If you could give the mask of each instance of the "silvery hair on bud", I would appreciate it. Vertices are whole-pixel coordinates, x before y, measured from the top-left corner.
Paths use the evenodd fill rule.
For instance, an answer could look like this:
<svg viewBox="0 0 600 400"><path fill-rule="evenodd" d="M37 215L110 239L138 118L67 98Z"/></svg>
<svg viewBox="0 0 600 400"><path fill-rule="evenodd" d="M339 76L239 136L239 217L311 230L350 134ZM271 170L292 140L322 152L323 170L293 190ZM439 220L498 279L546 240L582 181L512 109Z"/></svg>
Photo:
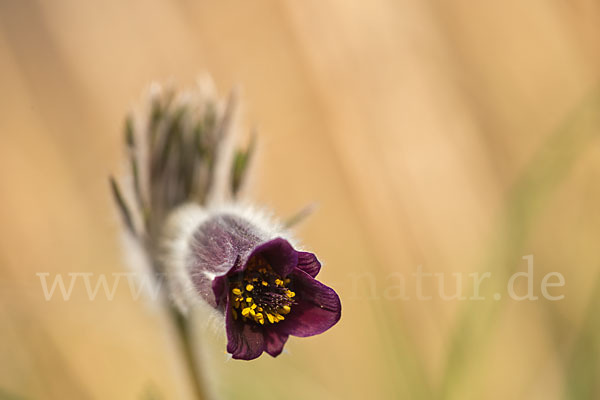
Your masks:
<svg viewBox="0 0 600 400"><path fill-rule="evenodd" d="M259 237L263 243L278 237L286 239L293 245L297 246L296 241L288 230L266 210L257 208L247 204L231 203L227 204L204 208L196 204L187 204L180 207L172 213L166 224L161 248L162 260L167 276L170 296L182 312L187 313L193 308L197 308L211 316L212 322L216 322L221 326L224 321L222 313L216 310L214 304L210 304L204 299L212 297L212 293L201 293L198 288L193 285L194 274L205 274L205 278L211 280L215 277L202 268L192 268L198 264L195 257L203 251L210 251L210 249L204 249L197 239L202 233L202 225L208 220L222 216L230 216L243 223L251 230L251 235ZM222 260L226 262L231 260Z"/></svg>

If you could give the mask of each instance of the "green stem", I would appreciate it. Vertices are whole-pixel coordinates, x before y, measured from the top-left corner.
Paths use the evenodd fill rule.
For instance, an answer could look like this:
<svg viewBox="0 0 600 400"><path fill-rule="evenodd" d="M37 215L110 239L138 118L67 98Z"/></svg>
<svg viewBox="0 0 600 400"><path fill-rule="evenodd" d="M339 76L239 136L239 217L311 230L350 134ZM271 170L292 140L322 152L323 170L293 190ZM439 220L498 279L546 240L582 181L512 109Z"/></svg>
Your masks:
<svg viewBox="0 0 600 400"><path fill-rule="evenodd" d="M173 307L170 307L170 314L172 315L177 334L180 340L183 355L185 363L190 375L192 387L194 393L194 397L199 400L203 400L208 398L204 390L201 381L201 372L194 354L194 347L190 337L188 319Z"/></svg>

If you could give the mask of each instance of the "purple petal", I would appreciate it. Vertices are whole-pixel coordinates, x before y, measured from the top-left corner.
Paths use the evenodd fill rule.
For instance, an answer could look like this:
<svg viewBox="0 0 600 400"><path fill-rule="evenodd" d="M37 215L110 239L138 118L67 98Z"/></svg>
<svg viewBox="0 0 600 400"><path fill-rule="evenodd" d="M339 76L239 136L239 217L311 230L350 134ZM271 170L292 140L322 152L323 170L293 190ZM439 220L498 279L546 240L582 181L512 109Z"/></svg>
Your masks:
<svg viewBox="0 0 600 400"><path fill-rule="evenodd" d="M321 264L313 253L307 252L298 252L298 263L297 268L305 272L312 277L315 278L318 274L321 268Z"/></svg>
<svg viewBox="0 0 600 400"><path fill-rule="evenodd" d="M240 319L236 320L230 311L229 296L228 297L226 312L227 349L227 352L231 354L234 359L251 360L260 356L265 349L265 340L262 328L252 324L246 324Z"/></svg>
<svg viewBox="0 0 600 400"><path fill-rule="evenodd" d="M279 323L277 331L279 332L301 337L312 336L323 332L330 328L338 322L341 316L341 303L339 298L334 290L314 279L309 275L300 269L296 269L291 275L295 286L296 296L295 300L299 303L293 305L291 313L287 315L285 320Z"/></svg>
<svg viewBox="0 0 600 400"><path fill-rule="evenodd" d="M226 291L228 287L228 280L227 275L221 275L215 277L212 282L212 288L214 295L215 302L214 306L219 307L222 305L223 301L226 297Z"/></svg>
<svg viewBox="0 0 600 400"><path fill-rule="evenodd" d="M282 351L285 344L288 338L288 334L282 334L272 330L265 329L265 334L264 336L266 344L266 352L274 357L278 356Z"/></svg>
<svg viewBox="0 0 600 400"><path fill-rule="evenodd" d="M254 250L249 258L259 255L265 258L266 260L276 273L283 277L285 277L293 271L298 263L298 252L291 246L289 242L282 238L276 238L260 245Z"/></svg>

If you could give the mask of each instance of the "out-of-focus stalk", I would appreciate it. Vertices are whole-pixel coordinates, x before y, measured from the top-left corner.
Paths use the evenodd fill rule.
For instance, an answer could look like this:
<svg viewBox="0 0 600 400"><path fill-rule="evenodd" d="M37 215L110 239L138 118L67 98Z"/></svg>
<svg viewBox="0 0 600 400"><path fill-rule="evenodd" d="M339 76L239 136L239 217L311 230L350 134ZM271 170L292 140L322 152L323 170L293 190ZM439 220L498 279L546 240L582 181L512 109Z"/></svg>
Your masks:
<svg viewBox="0 0 600 400"><path fill-rule="evenodd" d="M128 173L122 184L112 177L110 181L113 197L122 218L129 244L136 248L130 251L141 252L147 263L141 267L158 281L166 275L162 245L168 217L178 208L188 202L204 206L214 203L234 200L243 187L254 144L243 150L236 150L234 121L236 110L236 98L233 93L226 101L220 100L215 96L210 79L205 78L190 90L178 91L155 84L151 86L140 106L126 118L125 137ZM208 397L200 361L195 355L196 348L190 335L190 319L172 303L172 295L163 292L164 307L169 315L180 343L183 359L189 372L195 397L202 400Z"/></svg>

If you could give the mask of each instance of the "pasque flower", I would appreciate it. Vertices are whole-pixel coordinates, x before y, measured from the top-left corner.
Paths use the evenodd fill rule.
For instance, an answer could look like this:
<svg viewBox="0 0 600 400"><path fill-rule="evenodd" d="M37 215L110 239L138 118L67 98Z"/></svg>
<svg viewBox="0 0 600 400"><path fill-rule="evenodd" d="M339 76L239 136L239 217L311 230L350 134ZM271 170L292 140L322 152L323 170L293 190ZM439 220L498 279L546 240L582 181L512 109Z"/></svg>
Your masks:
<svg viewBox="0 0 600 400"><path fill-rule="evenodd" d="M334 290L315 279L322 266L313 253L296 250L286 238L287 233L280 230L279 225L255 210L247 207L230 206L220 210L212 211L190 208L176 216L175 220L196 221L196 227L176 235L170 248L179 250L179 256L170 260L170 276L174 291L184 295L178 297L183 304L190 305L197 301L205 302L224 315L227 338L227 350L234 358L249 360L260 356L263 351L275 357L280 354L289 336L305 337L322 333L339 321L341 313L340 299Z"/></svg>
<svg viewBox="0 0 600 400"><path fill-rule="evenodd" d="M215 96L209 80L204 80L197 89L180 92L154 85L140 111L127 119L125 134L131 172L128 186L122 187L111 178L112 191L127 231L144 254L156 276L168 276L168 296L176 306L171 307L184 344L188 345L188 318L190 309L200 305L208 306L224 323L227 340L227 351L236 359L251 360L266 352L274 357L280 354L289 336L307 337L321 333L338 323L341 313L340 299L334 290L316 280L321 264L313 253L300 250L287 227L255 208L242 205L239 197L245 184L255 140L244 150L235 149L235 129L236 103L234 94L225 103Z"/></svg>

